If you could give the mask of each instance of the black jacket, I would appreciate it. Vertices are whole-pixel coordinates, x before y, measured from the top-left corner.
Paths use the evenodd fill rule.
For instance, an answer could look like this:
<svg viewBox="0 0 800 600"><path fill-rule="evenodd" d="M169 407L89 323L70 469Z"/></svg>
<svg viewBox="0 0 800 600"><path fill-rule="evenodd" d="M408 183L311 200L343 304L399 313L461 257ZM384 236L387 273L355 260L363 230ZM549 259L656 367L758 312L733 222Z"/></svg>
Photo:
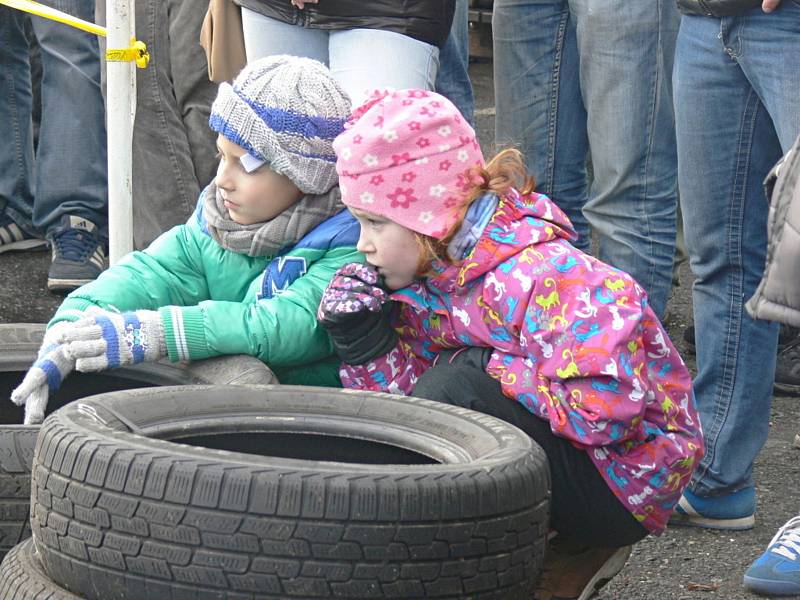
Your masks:
<svg viewBox="0 0 800 600"><path fill-rule="evenodd" d="M762 0L677 0L678 7L683 14L711 16L715 17L734 16L739 15L753 8L761 5Z"/></svg>
<svg viewBox="0 0 800 600"><path fill-rule="evenodd" d="M402 34L442 48L448 36L454 12L455 0L322 0L317 4L306 4L303 10L298 9L287 0L233 0L238 4L268 17L290 24L322 29L337 30L356 28L379 29Z"/></svg>

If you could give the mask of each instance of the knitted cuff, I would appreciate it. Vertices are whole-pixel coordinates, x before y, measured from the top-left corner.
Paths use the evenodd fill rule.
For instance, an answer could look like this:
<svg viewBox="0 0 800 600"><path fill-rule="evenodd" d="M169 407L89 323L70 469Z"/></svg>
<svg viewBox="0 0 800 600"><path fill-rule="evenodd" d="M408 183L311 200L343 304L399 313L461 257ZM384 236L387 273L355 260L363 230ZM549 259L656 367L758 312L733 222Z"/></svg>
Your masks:
<svg viewBox="0 0 800 600"><path fill-rule="evenodd" d="M203 312L199 306L187 307L167 306L159 309L164 330L165 341L168 355L171 361L176 362L180 361L199 360L213 356L209 349L205 334Z"/></svg>

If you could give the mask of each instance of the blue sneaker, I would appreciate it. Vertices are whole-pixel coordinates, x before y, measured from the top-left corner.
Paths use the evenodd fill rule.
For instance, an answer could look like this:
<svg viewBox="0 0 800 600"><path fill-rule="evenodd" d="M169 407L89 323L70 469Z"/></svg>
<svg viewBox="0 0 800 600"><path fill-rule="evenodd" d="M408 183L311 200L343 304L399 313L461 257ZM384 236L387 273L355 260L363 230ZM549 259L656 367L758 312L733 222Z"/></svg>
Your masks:
<svg viewBox="0 0 800 600"><path fill-rule="evenodd" d="M62 217L62 224L50 238L52 249L52 261L48 274L47 287L52 291L71 291L95 279L106 268L105 252L96 225L90 221L76 216Z"/></svg>
<svg viewBox="0 0 800 600"><path fill-rule="evenodd" d="M800 515L787 522L772 539L766 550L759 558L755 560L746 572L743 579L745 588L758 594L773 596L791 596L800 595Z"/></svg>
<svg viewBox="0 0 800 600"><path fill-rule="evenodd" d="M43 249L47 246L47 242L43 238L32 235L23 230L14 222L7 217L0 217L0 252Z"/></svg>
<svg viewBox="0 0 800 600"><path fill-rule="evenodd" d="M703 527L704 528L728 530L744 530L753 528L755 523L754 515L756 506L755 489L751 487L746 487L731 494L713 497L701 497L686 488L669 520L670 525Z"/></svg>

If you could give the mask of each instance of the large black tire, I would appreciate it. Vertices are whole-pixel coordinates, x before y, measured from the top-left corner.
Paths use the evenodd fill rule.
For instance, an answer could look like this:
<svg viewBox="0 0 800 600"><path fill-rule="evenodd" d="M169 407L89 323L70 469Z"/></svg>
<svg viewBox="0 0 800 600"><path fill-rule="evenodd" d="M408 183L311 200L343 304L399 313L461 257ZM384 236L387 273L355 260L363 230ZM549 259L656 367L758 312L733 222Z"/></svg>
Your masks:
<svg viewBox="0 0 800 600"><path fill-rule="evenodd" d="M517 428L486 415L430 401L375 393L291 386L189 387L115 392L75 402L47 418L37 444L32 489L32 529L46 572L61 586L90 599L131 598L188 599L215 598L402 598L528 600L541 568L549 517L549 472L544 452Z"/></svg>
<svg viewBox="0 0 800 600"><path fill-rule="evenodd" d="M57 586L46 574L43 569L32 540L28 539L10 551L0 566L0 600L82 600L81 598Z"/></svg>
<svg viewBox="0 0 800 600"><path fill-rule="evenodd" d="M21 381L26 371L35 360L44 334L44 324L0 324L0 560L11 548L30 535L28 524L30 493L30 474L34 448L39 426L23 426L23 409L11 403L9 394ZM116 390L168 385L192 384L251 383L271 383L272 372L255 357L233 356L191 364L174 364L162 362L117 369L98 374L72 373L48 403L48 414L69 402L89 395Z"/></svg>

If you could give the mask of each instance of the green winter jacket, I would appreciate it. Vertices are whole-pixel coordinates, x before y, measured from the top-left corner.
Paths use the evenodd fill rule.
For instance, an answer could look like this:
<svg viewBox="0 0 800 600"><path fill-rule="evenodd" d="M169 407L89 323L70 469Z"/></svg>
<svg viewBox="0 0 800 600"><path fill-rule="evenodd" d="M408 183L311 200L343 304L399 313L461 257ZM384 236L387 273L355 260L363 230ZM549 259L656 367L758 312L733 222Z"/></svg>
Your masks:
<svg viewBox="0 0 800 600"><path fill-rule="evenodd" d="M281 383L340 386L338 375L339 358L335 357L328 334L317 322L316 313L323 292L336 270L345 264L364 260L355 248L359 233L358 222L345 210L321 223L290 249L274 257L250 257L224 249L208 234L201 201L187 224L175 227L158 238L145 250L131 253L92 282L79 288L67 296L49 324L74 317L74 311L83 311L91 305L123 311L147 309L160 311L171 361L197 360L220 355L246 354L258 357L274 371Z"/></svg>

